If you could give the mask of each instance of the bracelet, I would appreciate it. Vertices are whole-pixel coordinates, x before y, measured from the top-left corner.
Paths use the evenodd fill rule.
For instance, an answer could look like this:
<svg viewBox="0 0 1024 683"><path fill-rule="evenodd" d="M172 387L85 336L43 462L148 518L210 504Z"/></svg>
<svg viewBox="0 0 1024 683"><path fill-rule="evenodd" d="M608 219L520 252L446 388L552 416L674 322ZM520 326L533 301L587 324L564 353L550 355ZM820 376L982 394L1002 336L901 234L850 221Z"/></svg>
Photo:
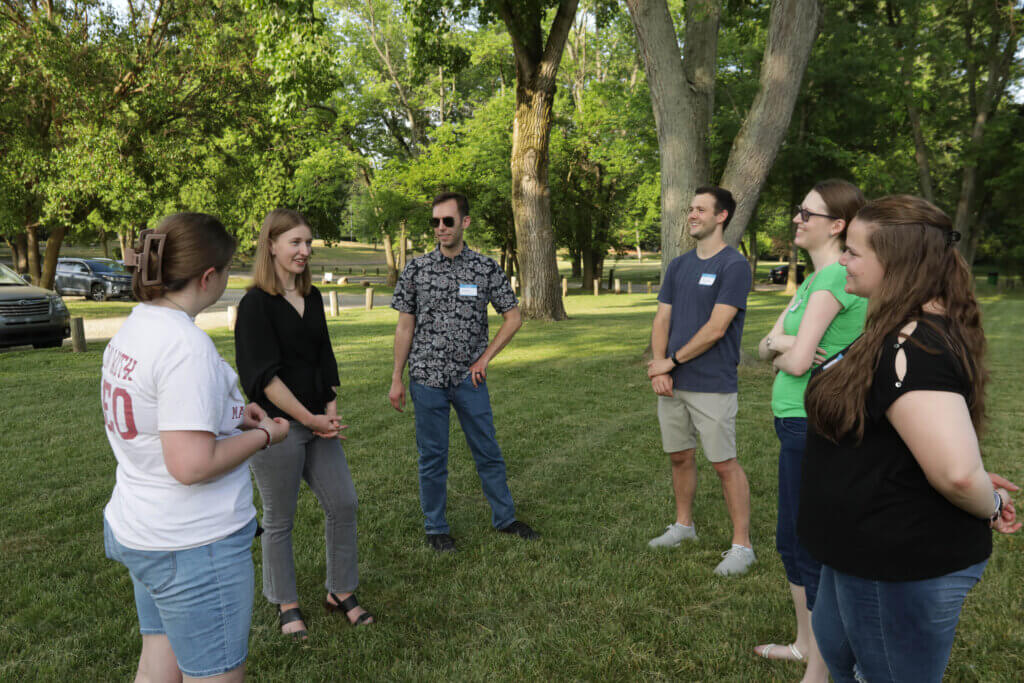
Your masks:
<svg viewBox="0 0 1024 683"><path fill-rule="evenodd" d="M993 490L994 501L995 505L995 510L989 519L992 524L998 521L1001 516L1004 504L1002 497L997 490Z"/></svg>
<svg viewBox="0 0 1024 683"><path fill-rule="evenodd" d="M669 359L673 362L674 368L678 367L682 365L682 363L676 359L675 353L673 353L669 355Z"/></svg>
<svg viewBox="0 0 1024 683"><path fill-rule="evenodd" d="M258 426L254 429L257 429L263 431L266 437L266 442L261 448L261 450L265 450L267 448L271 445L272 439L269 430L262 426Z"/></svg>

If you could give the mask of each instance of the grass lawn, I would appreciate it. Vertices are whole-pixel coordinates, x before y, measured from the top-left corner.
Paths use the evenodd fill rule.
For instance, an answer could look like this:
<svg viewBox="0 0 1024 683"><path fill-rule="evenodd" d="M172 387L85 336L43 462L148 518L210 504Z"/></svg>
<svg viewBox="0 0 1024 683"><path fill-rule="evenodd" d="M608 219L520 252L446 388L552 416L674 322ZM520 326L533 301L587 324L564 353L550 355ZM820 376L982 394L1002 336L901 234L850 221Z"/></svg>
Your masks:
<svg viewBox="0 0 1024 683"><path fill-rule="evenodd" d="M303 487L294 535L300 591L312 637L298 648L278 635L273 609L257 596L248 669L255 680L583 680L794 681L803 673L799 665L761 660L750 651L758 642L791 642L795 627L783 570L774 549L777 444L769 413L770 370L759 362L741 364L738 448L751 483L753 538L759 561L747 576L723 580L710 572L729 543L730 527L716 476L701 456L696 511L700 541L681 548L652 553L644 544L673 519L668 465L661 450L653 397L640 362L656 304L650 295L568 298L568 322L528 322L490 369L496 424L519 514L544 534L533 544L494 533L475 471L458 427L453 426L448 513L461 552L440 557L424 546L418 501L413 415L393 412L387 402L395 313L387 309L348 312L330 324L341 371L341 407L349 428L346 450L360 498L360 599L380 620L376 626L355 630L320 610L324 569L322 516L314 496ZM140 645L128 571L103 557L101 512L114 483L114 463L101 423L97 391L102 344L93 344L85 355L64 350L12 351L0 358L0 380L6 400L0 406L0 484L5 490L0 520L0 680L125 680L133 676ZM984 578L968 597L947 676L950 681L1013 681L1023 672L1024 542L1019 535L995 538L995 551ZM992 296L984 302L992 375L988 405L991 421L982 443L989 468L1023 484L1024 404L1017 389L1024 380L1024 299ZM786 301L778 294L752 293L743 348L750 354ZM230 333L223 329L212 336L226 359L234 359Z"/></svg>

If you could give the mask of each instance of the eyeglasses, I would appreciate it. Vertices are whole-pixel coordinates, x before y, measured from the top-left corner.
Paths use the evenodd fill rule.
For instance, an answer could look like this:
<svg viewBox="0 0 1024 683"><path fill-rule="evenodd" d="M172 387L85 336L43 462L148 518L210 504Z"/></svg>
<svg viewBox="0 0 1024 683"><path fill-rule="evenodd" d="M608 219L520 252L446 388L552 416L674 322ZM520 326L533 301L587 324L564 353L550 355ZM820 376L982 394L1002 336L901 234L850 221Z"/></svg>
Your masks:
<svg viewBox="0 0 1024 683"><path fill-rule="evenodd" d="M802 221L806 222L813 216L825 217L834 220L838 220L839 217L826 214L812 212L799 205L794 208L794 213L799 215Z"/></svg>
<svg viewBox="0 0 1024 683"><path fill-rule="evenodd" d="M453 216L446 216L442 218L432 217L430 220L430 224L433 228L437 228L439 224L443 222L444 226L449 228L454 227L456 220Z"/></svg>

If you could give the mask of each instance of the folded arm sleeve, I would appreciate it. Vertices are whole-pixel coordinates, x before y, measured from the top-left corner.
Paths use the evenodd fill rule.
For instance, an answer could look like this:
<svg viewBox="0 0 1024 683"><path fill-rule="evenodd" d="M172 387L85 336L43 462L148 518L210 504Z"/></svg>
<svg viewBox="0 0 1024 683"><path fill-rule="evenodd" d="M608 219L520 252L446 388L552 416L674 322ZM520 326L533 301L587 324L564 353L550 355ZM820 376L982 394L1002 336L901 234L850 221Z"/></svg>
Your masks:
<svg viewBox="0 0 1024 683"><path fill-rule="evenodd" d="M254 288L240 301L235 330L236 363L241 385L249 400L256 401L263 398L265 388L278 373L282 365L281 354L270 310L267 305L269 296Z"/></svg>

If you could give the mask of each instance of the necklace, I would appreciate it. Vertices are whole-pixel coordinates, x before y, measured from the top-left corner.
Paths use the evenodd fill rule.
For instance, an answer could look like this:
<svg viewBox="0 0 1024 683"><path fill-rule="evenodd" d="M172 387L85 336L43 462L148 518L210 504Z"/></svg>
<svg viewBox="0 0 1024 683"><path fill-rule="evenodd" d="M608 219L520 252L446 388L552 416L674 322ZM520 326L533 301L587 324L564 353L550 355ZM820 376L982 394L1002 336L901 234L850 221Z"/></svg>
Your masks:
<svg viewBox="0 0 1024 683"><path fill-rule="evenodd" d="M176 307L187 314L191 319L192 314L179 304L168 296L165 295L163 299L171 303Z"/></svg>

